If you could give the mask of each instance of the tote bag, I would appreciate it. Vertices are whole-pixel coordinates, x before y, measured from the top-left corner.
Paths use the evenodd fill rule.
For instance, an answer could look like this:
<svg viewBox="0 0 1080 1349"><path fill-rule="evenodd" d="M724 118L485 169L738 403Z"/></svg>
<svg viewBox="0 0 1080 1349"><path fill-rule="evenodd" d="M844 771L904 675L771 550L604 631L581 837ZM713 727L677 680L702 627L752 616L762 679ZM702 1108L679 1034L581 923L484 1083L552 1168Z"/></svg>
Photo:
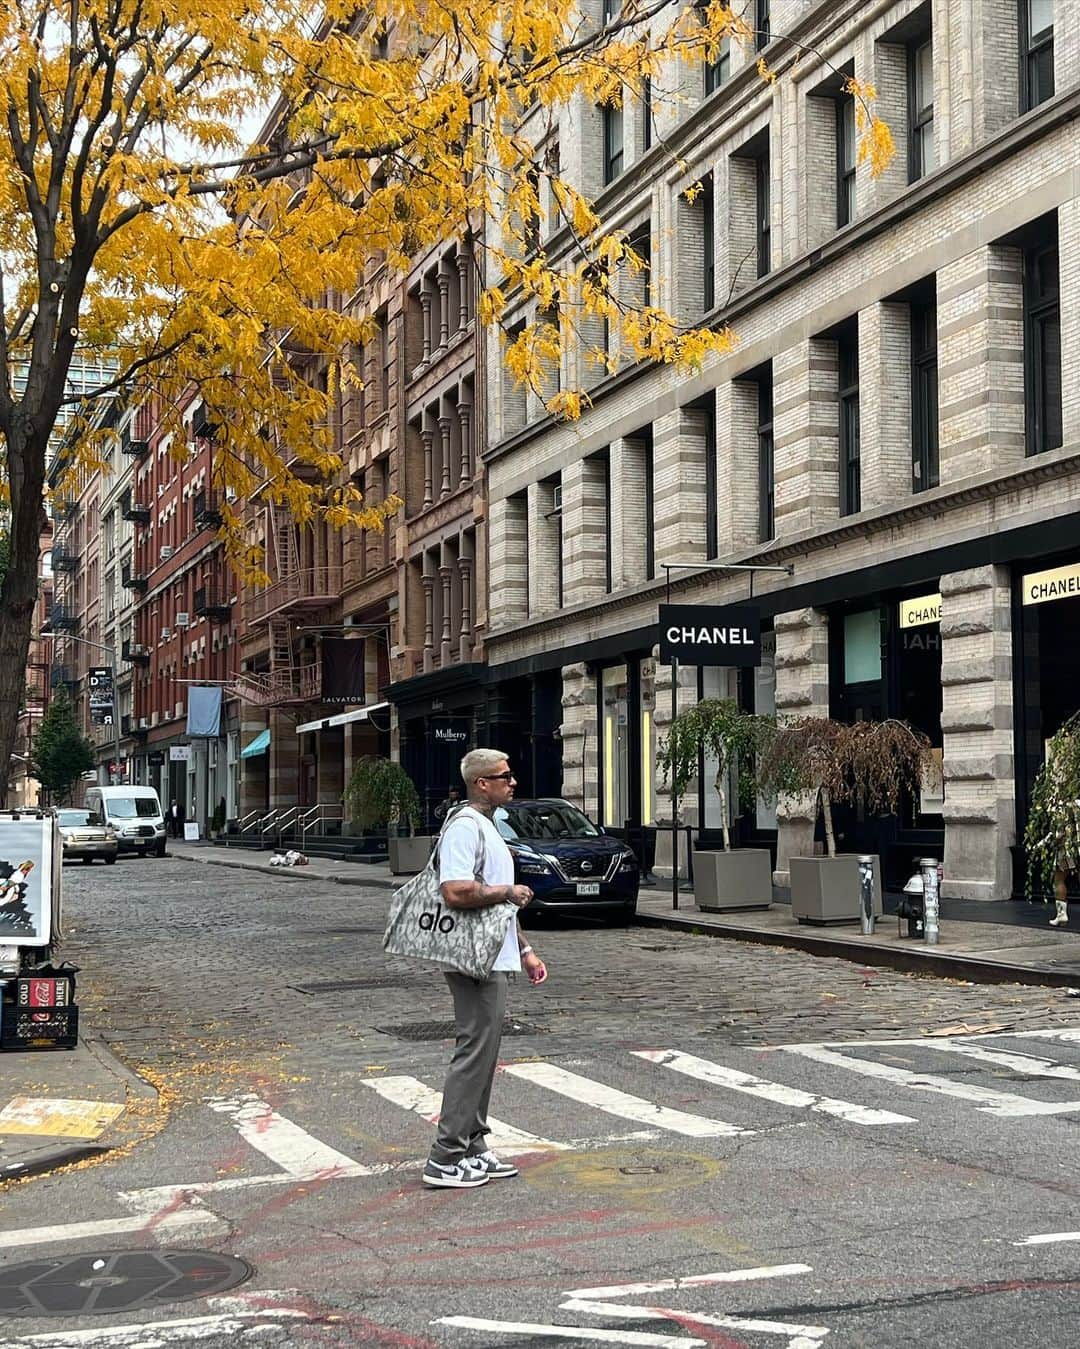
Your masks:
<svg viewBox="0 0 1080 1349"><path fill-rule="evenodd" d="M388 954L415 958L450 967L476 979L487 979L504 941L508 924L507 904L502 903L477 909L461 910L447 906L441 894L438 876L439 850L447 820L425 868L394 892L383 942L384 949ZM484 860L483 834L474 871L475 880L482 879Z"/></svg>

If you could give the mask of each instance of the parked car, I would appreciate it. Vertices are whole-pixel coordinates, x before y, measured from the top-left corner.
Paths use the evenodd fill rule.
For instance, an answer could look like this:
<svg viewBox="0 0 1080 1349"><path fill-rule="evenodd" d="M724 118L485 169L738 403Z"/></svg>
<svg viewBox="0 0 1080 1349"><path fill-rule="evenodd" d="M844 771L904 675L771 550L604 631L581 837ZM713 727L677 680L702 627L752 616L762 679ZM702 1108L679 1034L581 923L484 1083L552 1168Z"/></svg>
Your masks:
<svg viewBox="0 0 1080 1349"><path fill-rule="evenodd" d="M60 808L58 812L58 821L62 842L64 860L79 858L87 865L100 856L107 864L113 864L117 861L118 845L116 834L112 827L97 823L93 814L84 808Z"/></svg>
<svg viewBox="0 0 1080 1349"><path fill-rule="evenodd" d="M570 913L629 921L635 916L641 875L635 854L620 840L607 835L576 807L563 799L514 800L495 812L494 821L514 857L516 882L531 887L535 898L523 912Z"/></svg>
<svg viewBox="0 0 1080 1349"><path fill-rule="evenodd" d="M121 852L140 852L144 857L150 854L160 857L166 856L166 833L164 817L156 791L152 787L135 785L89 787L86 796L88 809L102 825L114 831Z"/></svg>

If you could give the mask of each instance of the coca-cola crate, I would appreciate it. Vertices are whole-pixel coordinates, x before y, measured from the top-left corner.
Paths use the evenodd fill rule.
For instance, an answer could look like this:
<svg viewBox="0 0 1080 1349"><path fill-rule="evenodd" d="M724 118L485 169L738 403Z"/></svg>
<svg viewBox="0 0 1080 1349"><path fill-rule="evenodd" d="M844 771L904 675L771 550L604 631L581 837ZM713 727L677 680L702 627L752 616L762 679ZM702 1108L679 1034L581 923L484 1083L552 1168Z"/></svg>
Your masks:
<svg viewBox="0 0 1080 1349"><path fill-rule="evenodd" d="M0 1050L61 1049L74 1049L78 1041L78 1007L74 1005L44 1007L22 1006L15 1002L0 1003Z"/></svg>

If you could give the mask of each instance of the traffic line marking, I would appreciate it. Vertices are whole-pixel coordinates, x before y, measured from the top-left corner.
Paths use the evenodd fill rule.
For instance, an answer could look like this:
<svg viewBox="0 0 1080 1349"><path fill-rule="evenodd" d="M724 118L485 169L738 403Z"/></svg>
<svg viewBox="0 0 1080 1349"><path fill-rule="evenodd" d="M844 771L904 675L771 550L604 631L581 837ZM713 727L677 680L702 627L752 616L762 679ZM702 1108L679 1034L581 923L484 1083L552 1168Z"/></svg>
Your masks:
<svg viewBox="0 0 1080 1349"><path fill-rule="evenodd" d="M567 1292L566 1297L589 1300L602 1300L625 1296L639 1296L657 1292L676 1291L689 1288L800 1275L812 1272L812 1267L805 1264L788 1264L717 1272L645 1282L571 1290Z"/></svg>
<svg viewBox="0 0 1080 1349"><path fill-rule="evenodd" d="M162 1216L151 1229L146 1212L137 1216L30 1228L0 1233L0 1249L18 1249L25 1246L87 1240L116 1235L135 1234L151 1231L156 1236L164 1232L170 1235L198 1230L200 1234L216 1234L226 1229L227 1225L214 1214L204 1208L199 1207L178 1210Z"/></svg>
<svg viewBox="0 0 1080 1349"><path fill-rule="evenodd" d="M1064 1232L1060 1233L1035 1234L1012 1243L1016 1247L1034 1246L1048 1244L1076 1242L1080 1241L1080 1232Z"/></svg>
<svg viewBox="0 0 1080 1349"><path fill-rule="evenodd" d="M789 1349L808 1349L819 1344L829 1333L830 1328L746 1317L707 1314L690 1311L633 1304L596 1302L580 1299L572 1299L560 1305L560 1310L630 1320L672 1320L691 1327L706 1326L755 1333L783 1335L789 1338Z"/></svg>
<svg viewBox="0 0 1080 1349"><path fill-rule="evenodd" d="M1018 1073L1034 1077L1060 1079L1076 1082L1080 1080L1080 1070L1073 1066L1060 1064L1053 1060L999 1049L989 1049L976 1043L952 1038L940 1038L926 1041L928 1047L944 1052L949 1052L988 1064L1007 1068Z"/></svg>
<svg viewBox="0 0 1080 1349"><path fill-rule="evenodd" d="M124 1103L28 1096L17 1096L0 1110L0 1134L19 1135L35 1135L89 1139L97 1138L105 1128L127 1109Z"/></svg>
<svg viewBox="0 0 1080 1349"><path fill-rule="evenodd" d="M900 1124L917 1123L912 1117L814 1094L766 1080L692 1055L673 1050L638 1050L633 1052L636 1057L666 1067L695 1079L782 1105L813 1110L862 1125Z"/></svg>
<svg viewBox="0 0 1080 1349"><path fill-rule="evenodd" d="M971 1084L955 1082L948 1078L916 1072L888 1064L857 1058L820 1045L790 1045L780 1047L783 1052L807 1058L812 1061L915 1090L952 1097L973 1103L978 1110L1002 1118L1012 1118L1080 1112L1080 1101L1060 1103L1041 1102L1019 1095L992 1090Z"/></svg>
<svg viewBox="0 0 1080 1349"><path fill-rule="evenodd" d="M434 1324L479 1331L557 1339L584 1340L628 1346L640 1346L644 1349L667 1349L670 1345L680 1349L706 1349L707 1340L646 1332L613 1330L593 1327L563 1326L549 1324L508 1322L463 1316L439 1318Z"/></svg>
<svg viewBox="0 0 1080 1349"><path fill-rule="evenodd" d="M127 1324L31 1335L0 1341L0 1349L19 1349L23 1346L51 1346L56 1349L155 1349L161 1346L195 1342L229 1336L257 1339L259 1343L287 1342L280 1337L288 1332L288 1322L311 1319L307 1312L285 1307L232 1312L215 1315L155 1322ZM274 1325L274 1317L287 1324Z"/></svg>
<svg viewBox="0 0 1080 1349"><path fill-rule="evenodd" d="M301 1179L309 1179L372 1174L370 1168L361 1166L350 1157L328 1146L273 1110L269 1104L250 1094L234 1098L211 1098L206 1102L212 1110L228 1117L243 1139L290 1176Z"/></svg>
<svg viewBox="0 0 1080 1349"><path fill-rule="evenodd" d="M509 1064L501 1071L607 1113L689 1137L746 1136L754 1132L723 1121L706 1118L661 1106L652 1101L615 1089L547 1062Z"/></svg>
<svg viewBox="0 0 1080 1349"><path fill-rule="evenodd" d="M391 1077L363 1079L364 1084L386 1100L419 1115L430 1124L437 1123L442 1109L442 1095L414 1077L401 1075ZM568 1151L568 1145L526 1132L493 1117L489 1116L488 1121L490 1128L488 1147L509 1156L540 1151Z"/></svg>

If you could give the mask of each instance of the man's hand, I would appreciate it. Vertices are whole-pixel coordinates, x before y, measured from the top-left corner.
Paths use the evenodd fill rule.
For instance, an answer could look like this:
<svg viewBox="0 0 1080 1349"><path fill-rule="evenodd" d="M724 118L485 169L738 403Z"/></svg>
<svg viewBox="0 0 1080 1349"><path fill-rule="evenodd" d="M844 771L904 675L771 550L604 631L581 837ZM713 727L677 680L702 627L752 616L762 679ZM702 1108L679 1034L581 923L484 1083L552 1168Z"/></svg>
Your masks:
<svg viewBox="0 0 1080 1349"><path fill-rule="evenodd" d="M530 887L522 885L514 885L510 887L509 901L520 908L524 907L532 901L533 897L533 892Z"/></svg>
<svg viewBox="0 0 1080 1349"><path fill-rule="evenodd" d="M543 962L535 953L531 951L522 955L522 967L532 985L539 985L547 979L547 969Z"/></svg>

